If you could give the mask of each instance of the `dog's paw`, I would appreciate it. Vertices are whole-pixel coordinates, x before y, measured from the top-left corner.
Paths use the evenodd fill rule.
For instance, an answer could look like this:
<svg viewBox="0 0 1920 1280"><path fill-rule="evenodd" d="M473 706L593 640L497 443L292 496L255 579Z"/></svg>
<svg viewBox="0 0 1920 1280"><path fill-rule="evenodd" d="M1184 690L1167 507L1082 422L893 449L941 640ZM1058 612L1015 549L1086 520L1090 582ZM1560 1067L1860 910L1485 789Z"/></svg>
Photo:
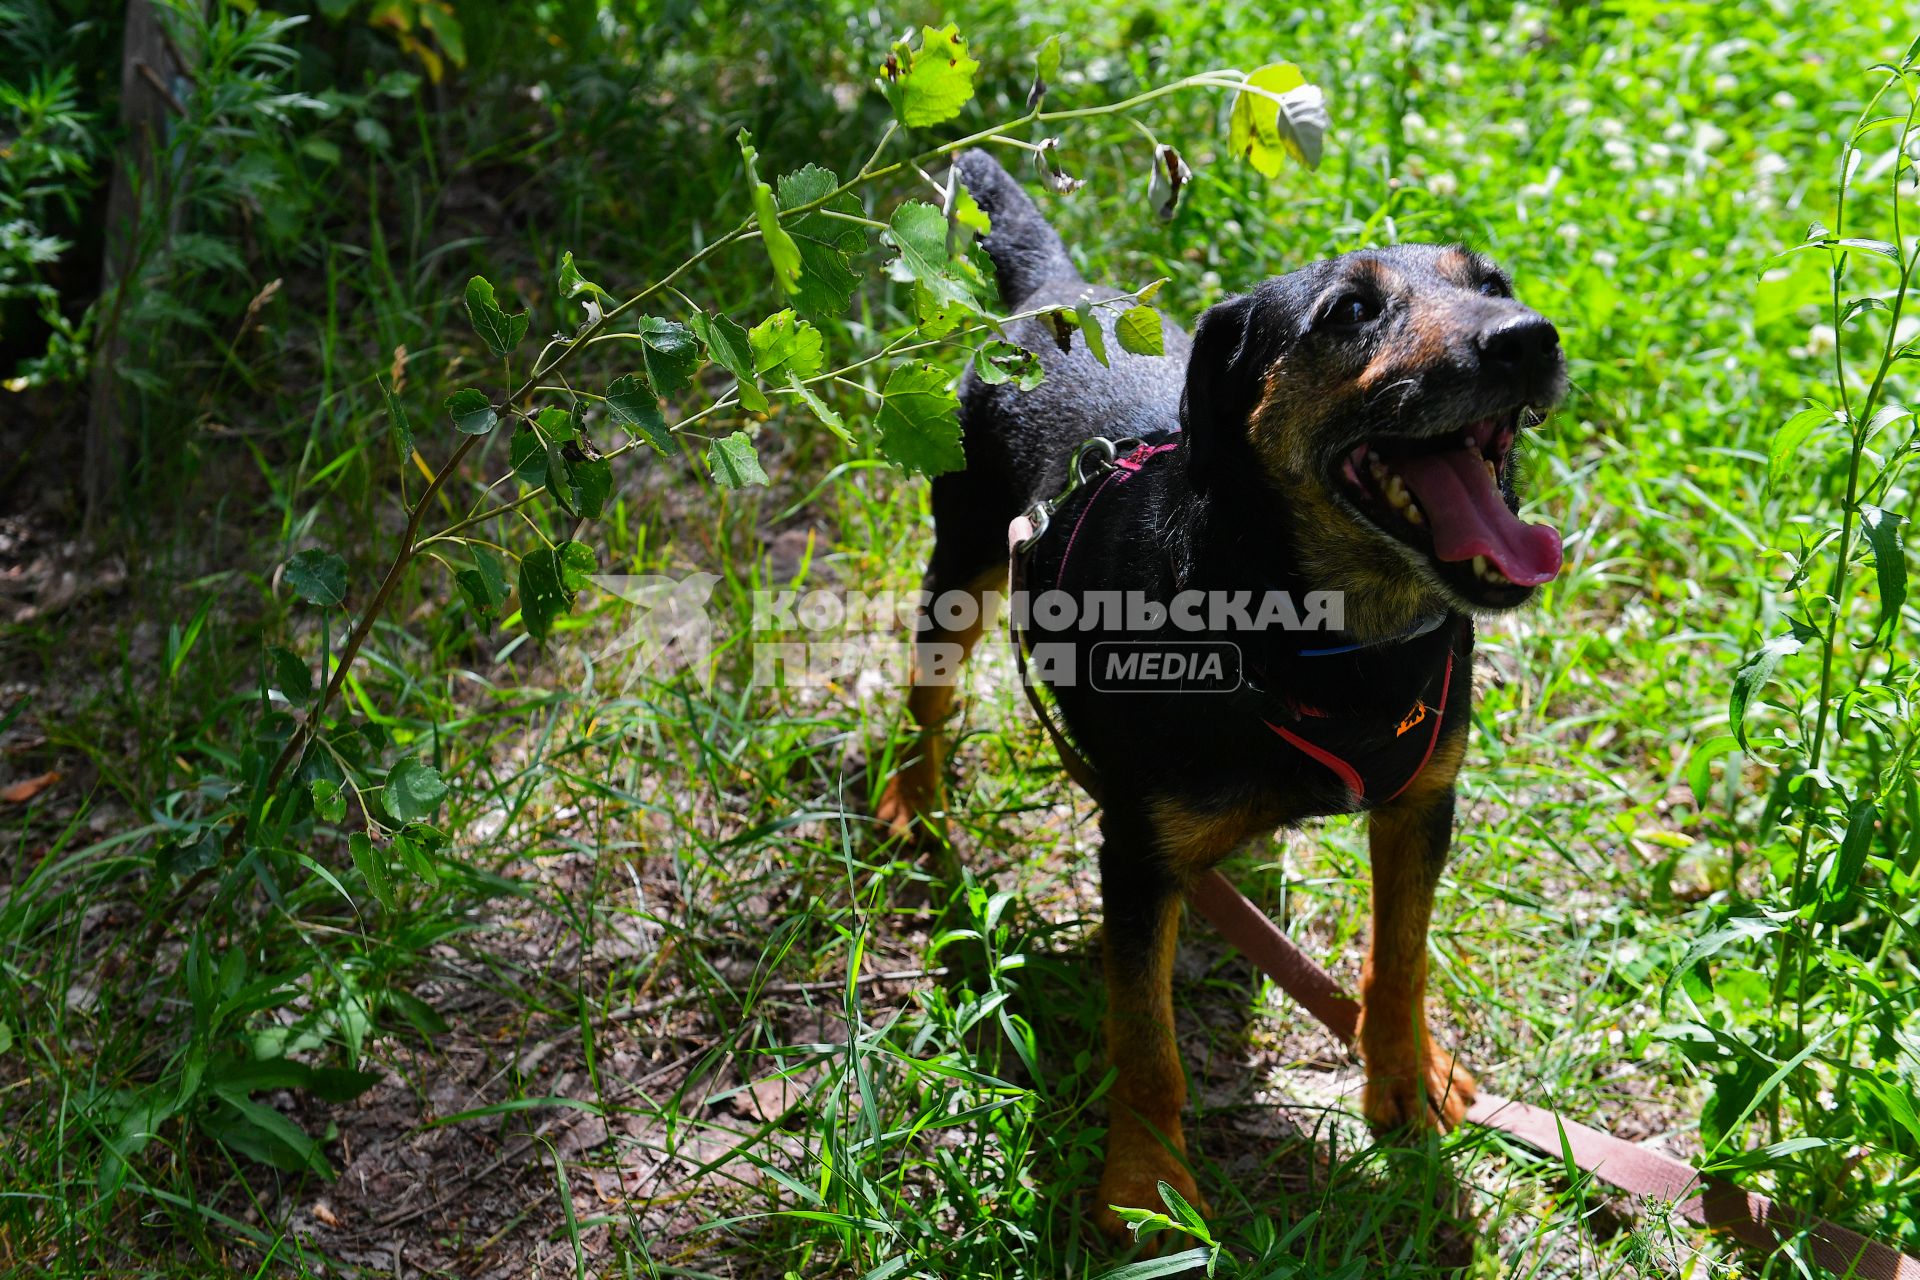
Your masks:
<svg viewBox="0 0 1920 1280"><path fill-rule="evenodd" d="M1113 1140L1096 1196L1093 1220L1104 1234L1122 1244L1131 1241L1130 1225L1113 1210L1112 1205L1168 1212L1157 1185L1164 1181L1205 1217L1210 1212L1191 1175L1178 1156L1144 1131L1140 1141L1124 1142ZM1158 1232L1141 1241L1142 1256L1157 1256L1182 1238L1178 1232Z"/></svg>
<svg viewBox="0 0 1920 1280"><path fill-rule="evenodd" d="M1449 1131L1461 1123L1477 1094L1477 1082L1451 1053L1428 1041L1423 1069L1386 1070L1369 1063L1363 1098L1363 1115L1376 1131L1416 1128Z"/></svg>
<svg viewBox="0 0 1920 1280"><path fill-rule="evenodd" d="M874 817L886 837L911 841L921 839L937 820L939 801L937 780L927 778L922 771L910 765L889 779L874 808Z"/></svg>

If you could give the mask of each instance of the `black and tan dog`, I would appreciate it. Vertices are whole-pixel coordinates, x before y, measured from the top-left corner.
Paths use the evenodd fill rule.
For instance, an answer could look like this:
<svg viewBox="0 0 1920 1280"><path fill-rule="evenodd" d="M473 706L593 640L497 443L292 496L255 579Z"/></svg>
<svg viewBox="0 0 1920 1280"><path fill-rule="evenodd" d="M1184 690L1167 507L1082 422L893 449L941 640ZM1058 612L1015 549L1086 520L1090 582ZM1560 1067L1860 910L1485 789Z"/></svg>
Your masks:
<svg viewBox="0 0 1920 1280"><path fill-rule="evenodd" d="M1109 336L1110 368L1077 341L1063 354L1047 324L1027 321L1015 338L1042 358L1046 380L1028 393L968 377L961 388L966 470L933 482L936 537L926 588L983 594L1007 585L1007 524L1036 498L1059 491L1073 449L1093 435L1150 442L1066 503L1027 561L1027 585L1075 595L1136 592L1165 606L1190 591L1233 603L1284 591L1297 603L1317 591L1343 593L1343 632L1222 629L1203 603L1198 635L1165 624L1158 637L1232 640L1245 666L1235 692L1100 692L1085 677L1054 689L1072 738L1101 781L1108 1051L1117 1074L1098 1217L1110 1231L1121 1227L1106 1205L1157 1206L1157 1179L1193 1197L1180 1120L1186 1089L1174 1037L1170 984L1183 884L1251 839L1316 816L1365 810L1371 848L1373 929L1361 987L1365 1117L1378 1129L1457 1124L1475 1093L1473 1078L1428 1036L1424 1007L1427 938L1434 888L1448 850L1471 701L1472 615L1520 606L1561 567L1559 536L1518 519L1514 447L1531 411L1559 400L1566 382L1555 328L1515 299L1508 278L1482 256L1458 248L1406 244L1315 263L1207 310L1191 340L1168 325L1164 357L1130 357ZM1016 182L987 155L962 156L960 176L992 221L986 243L1006 306L1024 312L1090 295L1060 240ZM954 691L944 683L915 685L908 706L922 733L917 757L888 784L876 816L900 832L941 808L942 728ZM1156 638L1117 629L1123 612L1093 610L1098 626L1055 636L1087 659L1102 642ZM928 627L917 642L970 648L980 633Z"/></svg>

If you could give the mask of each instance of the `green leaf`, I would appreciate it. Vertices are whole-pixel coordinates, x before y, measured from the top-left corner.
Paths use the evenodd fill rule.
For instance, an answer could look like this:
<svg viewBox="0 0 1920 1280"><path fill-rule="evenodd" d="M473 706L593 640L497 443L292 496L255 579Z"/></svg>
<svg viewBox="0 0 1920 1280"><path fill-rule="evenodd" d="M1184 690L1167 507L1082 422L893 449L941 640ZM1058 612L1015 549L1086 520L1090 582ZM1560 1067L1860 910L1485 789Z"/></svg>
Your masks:
<svg viewBox="0 0 1920 1280"><path fill-rule="evenodd" d="M292 651L281 646L268 646L267 653L270 681L291 702L302 703L309 699L313 692L312 673L305 663Z"/></svg>
<svg viewBox="0 0 1920 1280"><path fill-rule="evenodd" d="M1804 645L1803 637L1790 633L1771 638L1737 669L1734 676L1730 707L1730 724L1743 750L1748 746L1744 723L1753 699L1771 680L1774 672L1783 658L1798 652Z"/></svg>
<svg viewBox="0 0 1920 1280"><path fill-rule="evenodd" d="M1162 1280L1166 1277L1191 1276L1197 1271L1203 1273L1214 1257L1214 1251L1203 1246L1127 1264L1112 1270L1101 1272L1098 1280ZM1302 1274L1285 1269L1268 1274L1276 1276L1289 1276ZM1341 1274L1353 1275L1358 1273L1348 1271ZM1164 1215L1154 1215L1164 1221Z"/></svg>
<svg viewBox="0 0 1920 1280"><path fill-rule="evenodd" d="M565 442L573 440L577 432L576 414L554 405L540 410L535 419L536 424L545 438L551 441Z"/></svg>
<svg viewBox="0 0 1920 1280"><path fill-rule="evenodd" d="M940 303L954 302L977 308L979 296L977 273L966 259L950 257L948 251L948 221L938 208L924 202L910 201L897 206L890 219L888 236L900 255L891 266L896 278L918 282Z"/></svg>
<svg viewBox="0 0 1920 1280"><path fill-rule="evenodd" d="M1769 458L1765 488L1770 492L1775 490L1791 468L1798 450L1815 429L1835 420L1832 411L1821 407L1809 407L1795 414L1776 430L1769 448Z"/></svg>
<svg viewBox="0 0 1920 1280"><path fill-rule="evenodd" d="M287 563L284 575L285 581L294 592L309 603L325 606L339 605L345 600L347 568L343 558L333 553L320 549L309 549L296 554Z"/></svg>
<svg viewBox="0 0 1920 1280"><path fill-rule="evenodd" d="M1127 309L1117 321L1115 335L1122 349L1132 354L1144 356L1160 356L1165 353L1161 318L1151 306L1140 305Z"/></svg>
<svg viewBox="0 0 1920 1280"><path fill-rule="evenodd" d="M597 518L602 514L612 487L612 468L605 459L587 456L575 445L560 446L549 443L548 448L548 491L567 512L581 518Z"/></svg>
<svg viewBox="0 0 1920 1280"><path fill-rule="evenodd" d="M788 309L777 313L753 328L748 335L756 372L774 382L785 380L771 376L786 372L805 379L820 372L824 362L824 342L818 330Z"/></svg>
<svg viewBox="0 0 1920 1280"><path fill-rule="evenodd" d="M448 786L437 770L410 756L398 761L389 772L382 793L382 802L388 813L402 823L427 819L436 811L447 794Z"/></svg>
<svg viewBox="0 0 1920 1280"><path fill-rule="evenodd" d="M1916 1113L1910 1085L1897 1081L1889 1081L1877 1075L1869 1075L1863 1072L1854 1076L1857 1084L1873 1095L1886 1108L1890 1117L1911 1135L1916 1144L1920 1144L1920 1114Z"/></svg>
<svg viewBox="0 0 1920 1280"><path fill-rule="evenodd" d="M991 218L978 203L969 189L960 184L955 193L953 219L973 235L984 236L991 233Z"/></svg>
<svg viewBox="0 0 1920 1280"><path fill-rule="evenodd" d="M617 379L607 388L606 401L610 414L617 424L633 429L656 453L668 454L671 437L657 396L647 380L629 373Z"/></svg>
<svg viewBox="0 0 1920 1280"><path fill-rule="evenodd" d="M510 593L501 559L489 548L476 545L471 548L475 562L474 568L459 571L456 575L456 584L474 611L490 621L498 616Z"/></svg>
<svg viewBox="0 0 1920 1280"><path fill-rule="evenodd" d="M337 783L327 779L314 779L308 787L317 814L324 822L337 823L344 819L347 805L346 800Z"/></svg>
<svg viewBox="0 0 1920 1280"><path fill-rule="evenodd" d="M859 215L862 207L852 193L846 193L799 217L784 222L800 253L802 268L793 304L801 314L820 320L845 317L860 278L850 264L850 258L867 250L866 232L861 224L830 216L826 210ZM778 204L784 210L792 210L825 198L840 185L836 173L811 164L778 180Z"/></svg>
<svg viewBox="0 0 1920 1280"><path fill-rule="evenodd" d="M1873 797L1862 797L1854 802L1848 813L1847 827L1839 847L1819 885L1819 898L1823 904L1836 905L1845 902L1856 890L1870 850L1879 814L1877 803Z"/></svg>
<svg viewBox="0 0 1920 1280"><path fill-rule="evenodd" d="M690 325L707 349L710 359L736 377L739 402L750 411L764 412L771 406L755 383L754 355L747 332L743 327L725 315L695 312L689 319Z"/></svg>
<svg viewBox="0 0 1920 1280"><path fill-rule="evenodd" d="M743 158L754 216L777 280L783 290L791 294L798 289L803 264L797 244L781 225L772 189L757 174L757 152L751 143L751 135L744 129L738 134L738 144Z"/></svg>
<svg viewBox="0 0 1920 1280"><path fill-rule="evenodd" d="M595 300L612 302L611 296L598 284L583 278L576 267L573 252L563 252L558 274L559 287L563 297L573 298L585 293Z"/></svg>
<svg viewBox="0 0 1920 1280"><path fill-rule="evenodd" d="M1873 552L1880 606L1876 635L1887 633L1898 623L1901 610L1907 597L1907 563L1901 530L1906 521L1905 517L1864 503L1860 509L1863 529Z"/></svg>
<svg viewBox="0 0 1920 1280"><path fill-rule="evenodd" d="M369 889L384 908L391 912L395 909L395 899L384 857L364 833L356 832L349 835L349 851L353 862Z"/></svg>
<svg viewBox="0 0 1920 1280"><path fill-rule="evenodd" d="M1078 302L1075 310L1079 327L1094 358L1105 367L1110 365L1105 342L1105 334L1091 297L1082 297Z"/></svg>
<svg viewBox="0 0 1920 1280"><path fill-rule="evenodd" d="M1029 391L1044 381L1044 369L1035 353L1003 340L994 340L987 343L978 350L974 365L976 375L984 384L997 385L1013 380L1018 390Z"/></svg>
<svg viewBox="0 0 1920 1280"><path fill-rule="evenodd" d="M692 331L675 321L649 316L641 319L636 330L641 337L642 356L647 378L659 396L672 398L687 387L700 359L699 345Z"/></svg>
<svg viewBox="0 0 1920 1280"><path fill-rule="evenodd" d="M513 316L505 315L496 302L494 286L482 276L473 276L466 287L465 300L471 323L495 355L503 357L511 353L524 337L530 322L530 316L526 311Z"/></svg>
<svg viewBox="0 0 1920 1280"><path fill-rule="evenodd" d="M1063 35L1056 33L1047 37L1037 52L1035 58L1036 76L1028 98L1029 109L1037 109L1051 84L1057 77L1062 60L1063 48Z"/></svg>
<svg viewBox="0 0 1920 1280"><path fill-rule="evenodd" d="M973 78L980 64L969 56L955 24L939 29L923 27L919 49L912 49L904 42L897 44L882 71L881 86L901 122L914 129L939 124L957 116L974 95Z"/></svg>
<svg viewBox="0 0 1920 1280"><path fill-rule="evenodd" d="M1704 806L1711 781L1710 766L1715 759L1735 753L1739 750L1739 741L1731 735L1721 735L1713 738L1693 748L1686 767L1687 778L1696 806Z"/></svg>
<svg viewBox="0 0 1920 1280"><path fill-rule="evenodd" d="M751 438L745 431L735 431L731 435L713 440L707 454L707 462L714 480L726 488L735 489L751 485L763 485L769 483L769 478L760 463Z"/></svg>
<svg viewBox="0 0 1920 1280"><path fill-rule="evenodd" d="M1307 83L1297 65L1282 63L1265 66L1252 73L1235 99L1229 121L1229 149L1233 155L1247 158L1263 176L1276 177L1286 156L1311 169L1319 166L1328 119L1321 90Z"/></svg>
<svg viewBox="0 0 1920 1280"><path fill-rule="evenodd" d="M1664 1012L1672 987L1701 962L1717 954L1728 946L1738 942L1756 941L1777 932L1782 928L1780 924L1762 917L1732 917L1722 926L1696 938L1663 984L1660 1004Z"/></svg>
<svg viewBox="0 0 1920 1280"><path fill-rule="evenodd" d="M580 543L570 541L551 548L544 548L529 553L521 559L518 583L523 624L536 639L546 639L553 621L569 612L580 589L595 568L596 558L592 549Z"/></svg>
<svg viewBox="0 0 1920 1280"><path fill-rule="evenodd" d="M931 339L946 337L960 328L977 311L971 305L938 297L922 283L916 282L911 286L916 327L923 337Z"/></svg>
<svg viewBox="0 0 1920 1280"><path fill-rule="evenodd" d="M520 481L531 488L537 488L545 485L547 478L546 442L530 423L523 422L515 431L510 444L510 466Z"/></svg>
<svg viewBox="0 0 1920 1280"><path fill-rule="evenodd" d="M806 405L820 422L846 443L853 444L853 438L840 415L795 376L790 375L789 389Z"/></svg>
<svg viewBox="0 0 1920 1280"><path fill-rule="evenodd" d="M1157 1188L1160 1196L1171 1212L1171 1216L1190 1234L1209 1245L1213 1242L1205 1221L1196 1209L1173 1187L1165 1181L1158 1181Z"/></svg>
<svg viewBox="0 0 1920 1280"><path fill-rule="evenodd" d="M313 795L313 811L321 817L321 821L340 821L348 816L348 797L340 792L340 784L321 777L316 777L307 786L307 794Z"/></svg>
<svg viewBox="0 0 1920 1280"><path fill-rule="evenodd" d="M384 382L380 384L386 409L389 433L394 439L403 460L411 456L413 449L413 435L409 419L404 407L397 399L391 387Z"/></svg>
<svg viewBox="0 0 1920 1280"><path fill-rule="evenodd" d="M329 1179L333 1172L316 1142L295 1123L271 1107L242 1096L221 1095L220 1104L200 1118L200 1127L206 1134L229 1149L255 1161L289 1173L310 1172Z"/></svg>
<svg viewBox="0 0 1920 1280"><path fill-rule="evenodd" d="M470 388L457 391L446 399L445 406L459 432L470 435L485 435L499 422L495 409L483 392Z"/></svg>
<svg viewBox="0 0 1920 1280"><path fill-rule="evenodd" d="M966 461L962 447L957 403L946 372L929 363L899 365L890 373L876 421L881 455L904 469L932 476L963 469Z"/></svg>

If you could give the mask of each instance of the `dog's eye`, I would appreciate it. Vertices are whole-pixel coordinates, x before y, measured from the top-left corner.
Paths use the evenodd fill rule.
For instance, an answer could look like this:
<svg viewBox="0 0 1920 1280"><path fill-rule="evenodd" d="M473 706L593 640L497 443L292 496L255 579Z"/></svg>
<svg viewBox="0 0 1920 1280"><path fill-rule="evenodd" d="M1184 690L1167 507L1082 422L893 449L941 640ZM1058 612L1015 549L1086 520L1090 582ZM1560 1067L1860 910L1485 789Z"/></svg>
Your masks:
<svg viewBox="0 0 1920 1280"><path fill-rule="evenodd" d="M1328 326L1349 327L1363 324L1377 317L1381 310L1379 303L1370 297L1357 293L1348 293L1340 296L1322 314L1321 323Z"/></svg>
<svg viewBox="0 0 1920 1280"><path fill-rule="evenodd" d="M1512 292L1504 282L1497 277L1487 277L1480 282L1477 291L1483 295L1491 297L1505 298L1512 297Z"/></svg>

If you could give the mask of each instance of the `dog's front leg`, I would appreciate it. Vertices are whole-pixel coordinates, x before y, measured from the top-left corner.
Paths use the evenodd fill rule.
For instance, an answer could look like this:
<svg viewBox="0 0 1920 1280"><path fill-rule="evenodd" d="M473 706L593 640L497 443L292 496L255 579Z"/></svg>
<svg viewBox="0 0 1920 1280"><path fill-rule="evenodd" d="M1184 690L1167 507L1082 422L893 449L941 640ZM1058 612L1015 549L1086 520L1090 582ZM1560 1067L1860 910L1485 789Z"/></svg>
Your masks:
<svg viewBox="0 0 1920 1280"><path fill-rule="evenodd" d="M1203 1205L1186 1164L1181 1114L1186 1098L1186 1082L1174 1032L1171 983L1182 899L1179 881L1158 856L1151 837L1128 820L1111 814L1104 818L1101 863L1104 908L1103 953L1108 1002L1106 1029L1110 1062L1117 1076L1108 1098L1110 1116L1106 1165L1097 1192L1095 1220L1109 1235L1123 1235L1126 1225L1108 1206L1161 1209L1157 1184L1163 1180L1199 1208Z"/></svg>
<svg viewBox="0 0 1920 1280"><path fill-rule="evenodd" d="M1443 743L1423 772L1402 796L1370 813L1369 832L1373 911L1372 939L1361 982L1362 1013L1357 1035L1366 1071L1363 1111L1370 1124L1381 1130L1413 1126L1450 1129L1462 1120L1477 1091L1473 1077L1430 1037L1425 1011L1426 953L1434 890L1449 848L1454 810L1454 780L1464 747L1463 731Z"/></svg>

